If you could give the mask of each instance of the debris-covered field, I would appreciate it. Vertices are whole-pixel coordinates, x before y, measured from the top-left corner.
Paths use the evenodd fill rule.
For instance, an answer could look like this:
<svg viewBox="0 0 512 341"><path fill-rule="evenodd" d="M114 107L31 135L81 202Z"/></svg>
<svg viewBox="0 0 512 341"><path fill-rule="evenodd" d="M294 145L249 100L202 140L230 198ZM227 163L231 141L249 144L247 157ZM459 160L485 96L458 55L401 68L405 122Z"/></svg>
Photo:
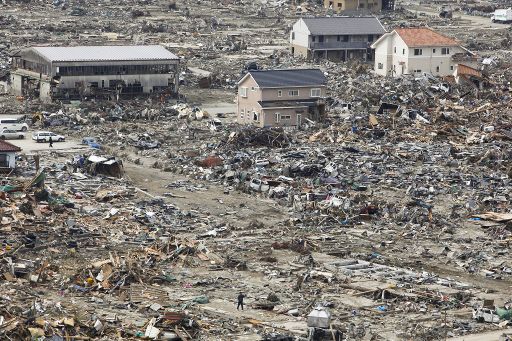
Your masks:
<svg viewBox="0 0 512 341"><path fill-rule="evenodd" d="M164 100L156 96L122 101L87 101L45 104L34 98L17 98L9 94L0 94L0 117L24 117L30 127L18 158L16 171L3 175L0 190L0 340L308 340L307 317L316 306L327 307L331 315L329 334L309 340L443 340L474 334L482 340L497 340L511 329L512 237L511 181L512 177L512 26L490 22L488 14L505 3L453 5L453 18L439 18L439 5L415 2L397 3L395 11L377 14L385 28L427 25L459 41L483 61L485 85L480 88L426 75L385 78L374 75L372 63L309 61L292 56L288 45L290 27L299 17L296 2L196 1L7 1L0 2L0 81L9 74L12 51L35 45L161 44L181 58L181 98ZM307 120L299 130L260 128L236 124L236 85L249 62L256 62L261 69L319 67L328 78L327 116L321 121ZM67 138L51 147L31 141L31 132L49 129ZM308 15L329 15L318 3L306 2L299 7ZM499 316L490 321L482 315L490 305ZM245 310L237 310L237 296L244 294Z"/></svg>

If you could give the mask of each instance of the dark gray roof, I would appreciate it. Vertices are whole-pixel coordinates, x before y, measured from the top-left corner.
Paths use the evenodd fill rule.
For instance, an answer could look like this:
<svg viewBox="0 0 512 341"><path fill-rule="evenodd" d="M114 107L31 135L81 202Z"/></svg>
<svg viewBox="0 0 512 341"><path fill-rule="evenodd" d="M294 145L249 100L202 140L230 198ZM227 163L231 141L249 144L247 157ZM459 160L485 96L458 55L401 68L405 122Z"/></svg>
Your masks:
<svg viewBox="0 0 512 341"><path fill-rule="evenodd" d="M264 70L250 71L250 73L260 88L273 87L285 87L306 86L325 85L327 81L323 73L320 69L291 69L287 70Z"/></svg>
<svg viewBox="0 0 512 341"><path fill-rule="evenodd" d="M302 18L311 33L317 35L355 35L359 34L363 35L370 34L384 34L386 31L379 21L376 17L324 17L320 18Z"/></svg>

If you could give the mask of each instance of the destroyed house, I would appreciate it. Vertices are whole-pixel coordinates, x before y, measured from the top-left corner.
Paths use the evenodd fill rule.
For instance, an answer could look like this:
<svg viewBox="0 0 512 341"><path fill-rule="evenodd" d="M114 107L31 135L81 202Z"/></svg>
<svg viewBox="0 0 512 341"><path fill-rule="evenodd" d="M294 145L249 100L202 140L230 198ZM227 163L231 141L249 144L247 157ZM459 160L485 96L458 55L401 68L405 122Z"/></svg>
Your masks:
<svg viewBox="0 0 512 341"><path fill-rule="evenodd" d="M179 58L162 46L156 45L147 46L86 46L64 47L33 47L22 50L12 57L11 88L15 95L19 96L38 97L46 102L55 99L83 99L87 97L96 97L110 99L117 99L141 95L160 94L176 95L178 91L179 63Z"/></svg>
<svg viewBox="0 0 512 341"><path fill-rule="evenodd" d="M390 32L385 34L375 42L372 46L375 50L375 72L380 75L385 76L399 77L406 74L419 75L426 73L436 76L446 76L453 75L457 65L455 57L464 54L472 54L453 39L445 36L427 27L418 27L414 28L398 28Z"/></svg>
<svg viewBox="0 0 512 341"><path fill-rule="evenodd" d="M323 117L325 111L326 79L322 71L318 69L295 69L293 70L260 70L248 72L238 83L237 109L238 115L238 122L244 124L251 124L261 127L283 127L292 129L300 127L306 118L317 121Z"/></svg>
<svg viewBox="0 0 512 341"><path fill-rule="evenodd" d="M350 59L367 60L373 60L373 52L370 45L387 32L376 17L318 17L316 18L300 18L293 26L290 36L291 51L296 56L302 56L306 58L322 58L334 61L345 61Z"/></svg>

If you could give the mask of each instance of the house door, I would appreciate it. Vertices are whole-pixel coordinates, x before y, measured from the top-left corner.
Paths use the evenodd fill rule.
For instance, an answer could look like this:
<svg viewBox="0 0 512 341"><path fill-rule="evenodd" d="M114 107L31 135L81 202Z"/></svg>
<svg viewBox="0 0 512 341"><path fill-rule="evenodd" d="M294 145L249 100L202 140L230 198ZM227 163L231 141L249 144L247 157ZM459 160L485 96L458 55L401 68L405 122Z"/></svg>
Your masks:
<svg viewBox="0 0 512 341"><path fill-rule="evenodd" d="M301 114L297 114L297 127L300 128L301 126L301 120L302 122L301 116L302 116Z"/></svg>

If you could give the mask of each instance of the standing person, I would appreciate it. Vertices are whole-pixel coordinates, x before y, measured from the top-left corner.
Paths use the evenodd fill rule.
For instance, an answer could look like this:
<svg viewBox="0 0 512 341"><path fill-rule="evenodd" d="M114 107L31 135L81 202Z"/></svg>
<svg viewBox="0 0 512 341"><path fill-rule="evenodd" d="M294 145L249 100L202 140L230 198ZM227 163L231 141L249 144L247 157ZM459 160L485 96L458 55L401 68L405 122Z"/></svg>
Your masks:
<svg viewBox="0 0 512 341"><path fill-rule="evenodd" d="M239 310L240 306L242 310L244 310L243 305L243 301L246 296L241 292L240 292L238 296L238 299L237 310Z"/></svg>
<svg viewBox="0 0 512 341"><path fill-rule="evenodd" d="M52 148L53 148L53 141L51 135L49 138L49 147Z"/></svg>

